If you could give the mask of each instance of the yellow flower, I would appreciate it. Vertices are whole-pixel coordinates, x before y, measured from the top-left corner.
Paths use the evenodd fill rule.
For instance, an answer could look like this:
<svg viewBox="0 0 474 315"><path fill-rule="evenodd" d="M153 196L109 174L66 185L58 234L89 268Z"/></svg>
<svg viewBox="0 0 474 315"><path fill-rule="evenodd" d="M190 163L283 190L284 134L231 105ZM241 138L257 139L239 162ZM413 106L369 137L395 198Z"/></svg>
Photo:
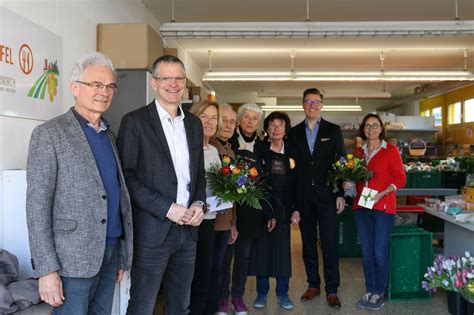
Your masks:
<svg viewBox="0 0 474 315"><path fill-rule="evenodd" d="M232 173L236 175L240 174L240 170L241 171L238 167L235 167L232 171Z"/></svg>
<svg viewBox="0 0 474 315"><path fill-rule="evenodd" d="M467 284L468 290L472 293L474 293L474 284Z"/></svg>
<svg viewBox="0 0 474 315"><path fill-rule="evenodd" d="M348 160L352 160L353 158L353 154L347 154L347 158Z"/></svg>
<svg viewBox="0 0 474 315"><path fill-rule="evenodd" d="M223 164L225 165L229 165L231 162L231 160L229 156L224 156L223 159Z"/></svg>

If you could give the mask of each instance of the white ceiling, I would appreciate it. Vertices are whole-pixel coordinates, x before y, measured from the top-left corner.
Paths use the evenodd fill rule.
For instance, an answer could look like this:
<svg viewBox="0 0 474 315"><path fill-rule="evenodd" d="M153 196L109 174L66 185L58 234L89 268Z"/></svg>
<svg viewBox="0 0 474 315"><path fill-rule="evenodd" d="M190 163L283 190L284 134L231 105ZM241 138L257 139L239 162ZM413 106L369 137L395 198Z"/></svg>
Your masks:
<svg viewBox="0 0 474 315"><path fill-rule="evenodd" d="M167 45L186 50L189 54L205 72L209 67L208 50L212 50L212 67L213 71L226 70L289 70L291 66L290 51L295 50L294 69L299 70L341 70L368 71L381 69L380 52L385 52L384 70L463 70L465 61L463 56L466 48L470 51L467 61L468 70L474 70L474 36L452 36L448 37L380 37L301 38L297 39L285 38L256 38L185 39L167 40ZM174 21L179 22L305 22L309 4L309 19L313 22L387 21L452 21L457 17L462 21L474 20L474 0L457 0L457 16L455 0L316 0L251 0L228 1L222 0L141 0L163 24L172 20L172 5L174 1ZM209 82L209 87L215 90L220 100L230 102L267 101L258 97L258 93L268 95L277 90L279 94L300 95L305 88L312 87L324 88L325 92L337 94L366 94L385 90L391 93L392 98L376 100L380 106L388 104L399 104L409 97L413 100L414 89L428 82L386 82L385 86L379 82L229 82L214 82ZM275 101L279 104L299 103L294 97L280 97ZM367 100L360 98L359 103L363 105ZM440 86L436 83L437 93Z"/></svg>

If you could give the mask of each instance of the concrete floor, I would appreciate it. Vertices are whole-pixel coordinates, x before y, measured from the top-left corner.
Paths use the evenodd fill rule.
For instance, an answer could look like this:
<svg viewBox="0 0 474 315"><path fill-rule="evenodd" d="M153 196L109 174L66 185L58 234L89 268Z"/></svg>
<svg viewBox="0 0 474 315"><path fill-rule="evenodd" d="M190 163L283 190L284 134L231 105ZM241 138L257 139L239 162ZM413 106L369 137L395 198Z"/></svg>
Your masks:
<svg viewBox="0 0 474 315"><path fill-rule="evenodd" d="M338 292L342 305L340 309L336 310L328 307L323 295L310 302L301 302L300 297L307 288L306 278L304 266L302 258L302 247L300 233L298 227L292 227L292 265L293 276L290 281L290 288L289 295L295 306L295 308L291 311L284 310L279 307L274 292L275 283L272 278L270 293L267 300L267 307L262 310L257 310L252 307L254 299L256 298L255 277L249 277L247 281L244 300L249 308L249 314L261 315L266 314L270 315L287 314L301 315L306 314L336 314L340 315L347 314L385 314L430 315L442 315L449 314L447 310L447 303L445 290L441 290L434 294L431 300L422 300L387 302L385 306L380 310L376 312L365 310L360 310L356 308L355 304L365 292L364 279L362 267L362 263L360 258L340 258L340 265L341 285ZM37 315L50 314L50 308L43 304L18 313L24 315ZM157 314L162 314L163 300L162 296L158 297ZM228 314L233 314L231 310Z"/></svg>
<svg viewBox="0 0 474 315"><path fill-rule="evenodd" d="M302 250L300 233L297 227L292 227L292 265L293 276L290 281L289 297L293 301L295 308L291 311L284 310L279 307L274 292L275 283L271 280L271 286L270 293L267 300L267 307L262 310L257 310L252 307L254 299L256 298L255 277L249 277L247 281L246 290L244 297L245 302L249 308L251 314L333 314L410 314L417 315L448 314L446 295L444 290L439 291L433 295L431 300L424 300L402 301L387 302L385 306L377 312L357 309L355 304L365 292L364 278L362 266L362 262L360 258L340 258L340 265L341 285L338 291L342 306L338 311L327 306L325 299L325 292L321 296L310 302L300 302L300 296L307 290L306 276L301 252Z"/></svg>

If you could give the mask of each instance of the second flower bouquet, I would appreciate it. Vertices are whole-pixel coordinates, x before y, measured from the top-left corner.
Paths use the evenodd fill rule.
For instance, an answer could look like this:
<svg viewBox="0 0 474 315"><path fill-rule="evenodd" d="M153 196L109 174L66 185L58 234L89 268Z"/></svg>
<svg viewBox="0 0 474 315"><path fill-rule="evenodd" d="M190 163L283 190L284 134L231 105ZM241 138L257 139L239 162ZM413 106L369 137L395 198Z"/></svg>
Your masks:
<svg viewBox="0 0 474 315"><path fill-rule="evenodd" d="M373 173L367 169L366 163L364 158L357 157L352 154L348 154L345 156L341 156L338 161L334 163L330 174L328 180L328 184L332 184L333 188L333 192L339 191L338 184L343 181L365 181L373 177Z"/></svg>

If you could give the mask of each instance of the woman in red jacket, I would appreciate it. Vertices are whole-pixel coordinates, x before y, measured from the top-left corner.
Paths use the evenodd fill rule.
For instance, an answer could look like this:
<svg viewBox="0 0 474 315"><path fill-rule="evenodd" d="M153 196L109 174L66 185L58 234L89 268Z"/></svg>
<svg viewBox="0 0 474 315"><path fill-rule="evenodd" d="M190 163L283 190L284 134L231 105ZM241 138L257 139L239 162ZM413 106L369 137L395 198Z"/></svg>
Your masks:
<svg viewBox="0 0 474 315"><path fill-rule="evenodd" d="M385 141L385 130L381 118L375 114L369 114L364 117L359 129L359 136L367 142L361 147L355 150L354 155L365 158L368 169L373 172L373 177L367 181L356 182L357 196L354 201L354 214L362 250L363 265L367 293L356 303L357 307L373 310L379 310L385 303L384 294L388 280L389 268L389 249L390 235L395 221L396 203L395 191L405 185L406 177L400 154L397 148ZM370 188L378 192L372 198L374 204L371 209L358 205L364 187Z"/></svg>

